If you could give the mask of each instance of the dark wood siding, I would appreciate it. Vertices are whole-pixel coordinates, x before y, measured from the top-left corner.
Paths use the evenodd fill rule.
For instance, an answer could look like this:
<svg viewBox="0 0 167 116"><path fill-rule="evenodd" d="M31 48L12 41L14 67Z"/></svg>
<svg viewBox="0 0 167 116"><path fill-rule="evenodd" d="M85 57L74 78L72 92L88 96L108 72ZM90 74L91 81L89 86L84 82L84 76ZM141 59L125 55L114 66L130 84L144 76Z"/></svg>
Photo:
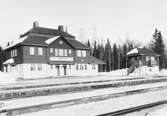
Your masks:
<svg viewBox="0 0 167 116"><path fill-rule="evenodd" d="M74 50L66 41L65 41L61 38L56 39L53 43L51 43L47 49L47 55L48 57L47 58L49 63L56 64L70 64L74 63L70 61L61 62L63 61L50 61L50 57L73 57L74 59L74 53L75 55ZM67 56L58 56L60 55L56 56L55 55L55 49L64 49L62 50L66 49L67 51ZM53 53L50 53L50 49L52 48L53 49ZM71 50L71 53L69 53L69 50Z"/></svg>
<svg viewBox="0 0 167 116"><path fill-rule="evenodd" d="M23 63L23 47L21 46L18 46L5 50L5 61L11 58L15 59L14 60L14 61L15 64L19 64ZM11 51L16 49L17 51L17 56L11 57Z"/></svg>
<svg viewBox="0 0 167 116"><path fill-rule="evenodd" d="M35 54L34 55L30 55L30 48L31 46L24 46L23 49L23 63L46 63L47 61L47 56L45 55L47 55L46 51L47 53L47 48L46 47L39 47L42 48L43 50L43 55L38 55L38 48L39 48L37 45L36 47L32 46L33 47L35 48Z"/></svg>
<svg viewBox="0 0 167 116"><path fill-rule="evenodd" d="M75 50L75 63L84 63L82 64L87 63L88 63L90 54L90 50L86 50L86 57L78 57L77 54L77 50Z"/></svg>

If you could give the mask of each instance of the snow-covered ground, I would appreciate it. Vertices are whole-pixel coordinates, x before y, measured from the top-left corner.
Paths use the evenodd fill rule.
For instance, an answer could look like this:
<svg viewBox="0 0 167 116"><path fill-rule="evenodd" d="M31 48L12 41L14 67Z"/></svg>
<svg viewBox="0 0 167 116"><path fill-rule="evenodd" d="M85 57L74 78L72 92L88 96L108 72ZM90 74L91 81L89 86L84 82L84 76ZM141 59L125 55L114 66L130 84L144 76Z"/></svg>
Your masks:
<svg viewBox="0 0 167 116"><path fill-rule="evenodd" d="M150 113L146 116L167 116L167 105L164 106L164 107L157 109L151 112L148 112Z"/></svg>
<svg viewBox="0 0 167 116"><path fill-rule="evenodd" d="M162 100L166 100L167 98L167 92L166 90L162 90L160 91L156 91L147 93L139 94L132 95L124 97L120 97L112 99L104 100L105 101L94 102L83 104L75 105L67 107L56 108L42 111L25 114L21 115L24 116L56 116L54 115L63 116L67 116L65 115L72 116L94 116L99 114L103 114L106 113L120 110L137 106L151 103L156 102ZM155 116L160 116L158 115L157 115Z"/></svg>
<svg viewBox="0 0 167 116"><path fill-rule="evenodd" d="M113 78L116 77L114 78L121 77L146 77L151 76L149 77L158 76L167 76L167 69L163 69L160 71L156 71L155 73L154 69L151 73L149 70L151 68L147 67L142 67L140 70L139 68L135 69L135 71L133 73L128 76L127 75L127 69L122 69L116 70L109 72L103 72L99 73L99 75L104 76L113 76ZM144 71L145 74L143 74Z"/></svg>
<svg viewBox="0 0 167 116"><path fill-rule="evenodd" d="M117 70L109 72L100 72L98 76L90 76L74 77L70 76L62 77L46 78L42 79L26 80L16 80L15 76L7 73L0 72L0 85L5 84L10 83L9 86L17 85L20 86L18 85L33 84L37 84L54 83L70 83L90 81L99 81L110 80L121 79L136 78L134 77L141 78L147 78L149 77L145 77L131 76L132 75L128 76L126 75L127 71L127 69L119 69L121 70ZM155 74L157 75L153 75L153 77L159 75L157 76L162 76L167 77L167 70L163 70L157 73ZM149 79L151 77L150 75ZM11 84L12 83L14 84Z"/></svg>
<svg viewBox="0 0 167 116"><path fill-rule="evenodd" d="M15 99L4 101L0 101L0 103L3 103L4 105L4 106L0 108L1 110L4 109L9 109L22 107L35 105L40 104L52 103L57 102L70 100L82 98L96 96L104 95L109 94L117 93L122 92L135 90L140 89L155 87L163 86L167 86L167 82L163 82L165 83L156 83L141 85L130 87L130 86L115 88L100 89L98 90L84 92L74 93L65 94L61 95L42 96L35 97L29 98L25 98Z"/></svg>
<svg viewBox="0 0 167 116"><path fill-rule="evenodd" d="M15 83L16 81L15 77L13 75L6 73L0 71L0 84L4 84Z"/></svg>

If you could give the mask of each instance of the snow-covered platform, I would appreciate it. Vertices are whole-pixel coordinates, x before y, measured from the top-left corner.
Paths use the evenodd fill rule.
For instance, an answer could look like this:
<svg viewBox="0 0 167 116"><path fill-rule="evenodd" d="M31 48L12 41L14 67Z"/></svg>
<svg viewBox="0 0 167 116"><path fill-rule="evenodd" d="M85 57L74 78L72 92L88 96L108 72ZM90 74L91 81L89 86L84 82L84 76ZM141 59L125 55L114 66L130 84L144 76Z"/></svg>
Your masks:
<svg viewBox="0 0 167 116"><path fill-rule="evenodd" d="M77 105L56 105L52 105L51 109L37 112L35 112L28 114L24 114L22 115L29 116L43 116L49 116L53 115L54 116L56 114L60 116L63 116L68 114L70 116L89 116L108 113L108 112L112 112L124 109L146 104L163 100L167 100L167 88L163 87L167 87L167 82L164 82L164 83L141 85L130 87L129 85L128 87L112 88L98 90L86 92L76 93L72 93L64 95L43 96L39 97L29 98L20 99L16 99L8 101L0 101L3 102L3 107L2 105L1 110L6 110L20 108L34 106L40 104L58 103L62 103L64 101L68 101L77 99L81 99L82 102L77 103ZM122 96L112 97L106 97L109 95L129 91L141 90L145 89L149 89L150 88L157 88L159 89L152 89L151 91L139 93L134 93L134 91L132 95L119 94ZM98 98L99 95L102 98L97 101L94 101L93 98ZM91 97L92 101L84 101L89 97ZM161 87L163 88L161 89L159 88Z"/></svg>

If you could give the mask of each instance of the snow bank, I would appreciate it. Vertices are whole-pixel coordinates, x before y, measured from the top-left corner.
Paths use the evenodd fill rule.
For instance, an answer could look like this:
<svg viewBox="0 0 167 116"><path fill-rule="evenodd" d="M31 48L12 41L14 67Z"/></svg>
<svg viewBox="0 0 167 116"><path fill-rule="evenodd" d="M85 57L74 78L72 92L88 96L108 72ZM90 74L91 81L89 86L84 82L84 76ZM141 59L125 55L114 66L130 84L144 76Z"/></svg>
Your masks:
<svg viewBox="0 0 167 116"><path fill-rule="evenodd" d="M109 72L100 72L99 75L112 76L126 76L127 74L127 69L118 69L120 70L116 70Z"/></svg>
<svg viewBox="0 0 167 116"><path fill-rule="evenodd" d="M159 73L160 76L167 76L167 69L162 69Z"/></svg>
<svg viewBox="0 0 167 116"><path fill-rule="evenodd" d="M12 83L16 82L15 77L13 75L6 73L0 71L0 84L3 84Z"/></svg>

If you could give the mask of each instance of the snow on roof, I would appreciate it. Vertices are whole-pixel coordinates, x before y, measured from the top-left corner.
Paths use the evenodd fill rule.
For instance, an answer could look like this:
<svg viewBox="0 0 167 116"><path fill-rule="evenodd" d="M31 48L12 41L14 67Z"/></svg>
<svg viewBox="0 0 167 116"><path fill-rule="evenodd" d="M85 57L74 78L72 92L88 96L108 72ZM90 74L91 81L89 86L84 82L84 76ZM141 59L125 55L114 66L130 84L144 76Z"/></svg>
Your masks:
<svg viewBox="0 0 167 116"><path fill-rule="evenodd" d="M58 38L61 36L56 36L51 38L50 38L44 42L47 44L50 44Z"/></svg>
<svg viewBox="0 0 167 116"><path fill-rule="evenodd" d="M8 46L3 47L4 50L14 46L24 41L27 37L28 36L23 37L18 39Z"/></svg>
<svg viewBox="0 0 167 116"><path fill-rule="evenodd" d="M10 64L14 63L14 59L12 58L11 58L7 60L2 64Z"/></svg>
<svg viewBox="0 0 167 116"><path fill-rule="evenodd" d="M134 54L138 53L138 49L136 48L132 49L129 53L128 51L127 55Z"/></svg>

